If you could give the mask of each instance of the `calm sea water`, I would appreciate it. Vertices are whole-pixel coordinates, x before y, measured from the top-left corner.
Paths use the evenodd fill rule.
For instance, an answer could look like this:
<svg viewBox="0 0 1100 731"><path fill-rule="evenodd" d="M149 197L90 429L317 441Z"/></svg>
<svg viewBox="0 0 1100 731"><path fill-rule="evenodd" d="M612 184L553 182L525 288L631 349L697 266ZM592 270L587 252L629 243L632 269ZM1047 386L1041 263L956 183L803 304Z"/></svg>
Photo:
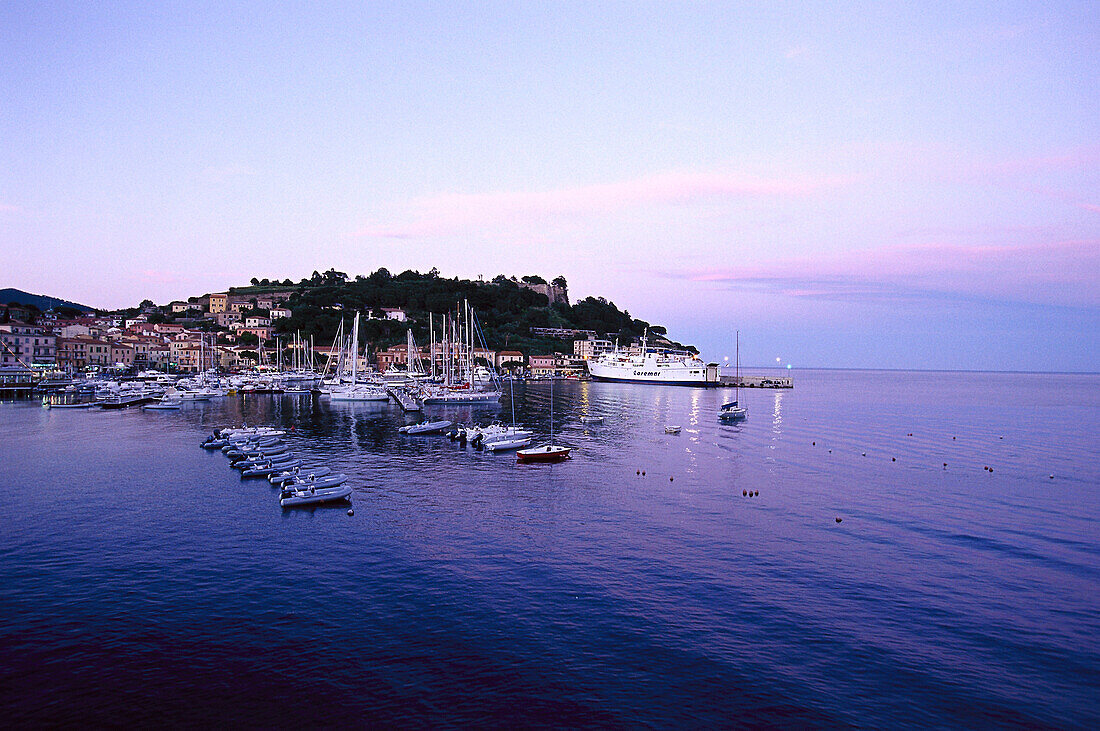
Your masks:
<svg viewBox="0 0 1100 731"><path fill-rule="evenodd" d="M724 391L574 382L554 386L554 412L559 441L575 447L575 460L552 466L516 466L514 455L481 453L437 437L405 437L395 431L407 419L396 407L324 403L307 396L240 396L170 412L46 410L29 401L0 404L2 538L0 542L0 703L5 724L292 726L301 724L656 726L1100 726L1100 376L823 371L797 373L794 391L741 391L750 419L733 427L716 422ZM355 516L342 507L282 512L267 481L241 480L222 454L197 447L214 427L244 422L294 427L293 448L352 476ZM548 429L549 384L530 384L515 393L519 420ZM510 416L506 400L501 410L440 409L449 418ZM580 425L584 412L606 416L603 425Z"/></svg>

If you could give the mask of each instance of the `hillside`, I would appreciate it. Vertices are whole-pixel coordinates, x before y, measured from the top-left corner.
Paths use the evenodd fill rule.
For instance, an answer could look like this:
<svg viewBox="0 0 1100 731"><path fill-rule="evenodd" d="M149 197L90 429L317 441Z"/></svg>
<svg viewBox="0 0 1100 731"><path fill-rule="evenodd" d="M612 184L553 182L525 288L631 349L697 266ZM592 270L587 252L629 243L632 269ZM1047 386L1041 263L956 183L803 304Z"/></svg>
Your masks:
<svg viewBox="0 0 1100 731"><path fill-rule="evenodd" d="M428 341L428 313L452 312L464 298L474 308L489 348L513 349L525 352L572 352L572 340L535 337L530 328L569 328L595 331L601 335L626 340L639 336L648 328L652 336L664 336L665 328L637 319L604 299L589 297L570 305L560 302L550 305L546 295L534 292L503 276L487 281L443 278L435 270L425 274L409 271L393 276L384 268L371 274L350 279L341 272L330 271L300 283L288 303L293 312L292 317L277 321L277 331L291 333L300 331L304 337L315 336L318 344L333 339L342 317L348 319L357 310L368 313L386 307L404 309L412 320L414 337L422 344ZM365 320L360 334L377 347L403 342L408 324L389 320ZM543 282L542 278L528 277L529 281Z"/></svg>
<svg viewBox="0 0 1100 731"><path fill-rule="evenodd" d="M85 312L94 312L94 308L84 305L54 297L29 293L18 289L10 288L0 289L0 306L14 303L22 305L32 305L42 311L60 307L66 307Z"/></svg>

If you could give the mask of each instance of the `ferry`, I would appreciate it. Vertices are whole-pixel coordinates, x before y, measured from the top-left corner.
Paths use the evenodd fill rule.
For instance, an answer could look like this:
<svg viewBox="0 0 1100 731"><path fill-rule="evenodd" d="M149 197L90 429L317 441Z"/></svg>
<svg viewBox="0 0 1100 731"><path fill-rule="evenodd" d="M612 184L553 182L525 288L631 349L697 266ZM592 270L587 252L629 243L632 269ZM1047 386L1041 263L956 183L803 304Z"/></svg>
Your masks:
<svg viewBox="0 0 1100 731"><path fill-rule="evenodd" d="M593 379L604 381L629 382L710 387L721 386L720 369L717 363L705 363L695 354L688 351L663 348L650 348L647 343L647 337L642 337L640 351L629 351L617 350L602 354L588 363L588 370Z"/></svg>

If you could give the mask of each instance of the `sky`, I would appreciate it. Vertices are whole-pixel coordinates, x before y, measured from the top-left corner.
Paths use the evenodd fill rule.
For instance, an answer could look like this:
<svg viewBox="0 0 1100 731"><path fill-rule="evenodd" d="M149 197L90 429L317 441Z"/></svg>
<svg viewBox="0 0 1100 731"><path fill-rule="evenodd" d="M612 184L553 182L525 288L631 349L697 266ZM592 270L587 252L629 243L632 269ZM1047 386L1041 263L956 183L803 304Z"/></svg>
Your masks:
<svg viewBox="0 0 1100 731"><path fill-rule="evenodd" d="M0 284L102 307L132 306L146 297L160 303L247 283L252 276L296 280L332 268L352 274L438 268L443 276L564 275L573 300L597 295L699 347L707 360L730 357L739 330L743 364L761 366L1096 371L1100 347L1100 3L491 2L69 3L0 1Z"/></svg>

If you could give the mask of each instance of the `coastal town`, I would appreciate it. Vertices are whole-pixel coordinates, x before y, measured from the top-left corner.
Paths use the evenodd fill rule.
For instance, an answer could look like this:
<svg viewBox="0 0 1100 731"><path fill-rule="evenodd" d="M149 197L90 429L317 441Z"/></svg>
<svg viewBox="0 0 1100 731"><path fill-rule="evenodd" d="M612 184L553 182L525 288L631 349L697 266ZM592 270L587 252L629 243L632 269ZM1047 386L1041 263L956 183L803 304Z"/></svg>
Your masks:
<svg viewBox="0 0 1100 731"><path fill-rule="evenodd" d="M51 377L110 373L118 376L148 370L190 375L211 369L231 373L278 367L282 362L310 363L320 370L336 355L340 345L305 341L279 327L280 320L287 321L294 314L291 303L297 289L272 289L261 294L224 292L212 293L159 305L147 300L133 313L72 312L72 308L58 307L43 312L33 305L11 303L0 308L0 386L30 385ZM586 362L615 348L615 341L593 330L555 327L531 327L531 336L560 342L556 352L524 352L519 349L474 347L471 352L474 362L504 374L537 378L587 376ZM366 341L358 354L360 372L398 370L411 360L408 343L383 345ZM402 307L379 307L363 313L365 318L412 328L416 320ZM519 284L546 296L548 302L569 300L566 288L542 282ZM427 364L434 357L428 342L415 346L413 357ZM352 315L341 304L328 306L340 317ZM623 343L625 352L640 352L639 342Z"/></svg>
<svg viewBox="0 0 1100 731"><path fill-rule="evenodd" d="M277 364L280 357L290 357L296 348L308 347L307 357L323 366L335 352L332 344L301 346L276 334L273 322L291 315L282 296L244 299L221 293L202 296L195 301L146 306L134 318L89 314L65 318L53 312L38 313L27 307L15 305L5 307L7 322L0 324L0 367L32 374L60 373L93 373L111 370L158 370L174 373L194 373L212 368L232 372ZM584 361L613 347L611 341L597 337L596 332L565 329L542 329L539 334L573 341L574 354L526 354L519 351L474 348L473 357L503 372L535 376L580 375L585 372ZM360 368L382 371L407 363L409 352L405 343L374 350L368 342L360 356ZM407 323L407 312L398 308L383 308L369 316ZM153 321L158 313L183 316L172 322ZM416 348L424 362L430 358L429 345Z"/></svg>

